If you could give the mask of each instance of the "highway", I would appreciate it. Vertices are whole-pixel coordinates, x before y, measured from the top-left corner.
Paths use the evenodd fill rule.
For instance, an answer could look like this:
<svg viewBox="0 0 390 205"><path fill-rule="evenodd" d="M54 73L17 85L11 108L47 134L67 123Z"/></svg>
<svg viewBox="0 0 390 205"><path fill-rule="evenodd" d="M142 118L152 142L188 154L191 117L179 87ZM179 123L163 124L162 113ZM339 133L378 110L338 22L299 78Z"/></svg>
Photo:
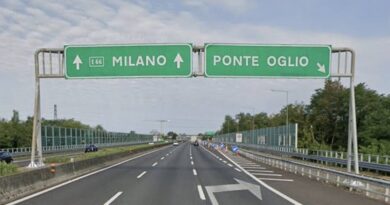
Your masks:
<svg viewBox="0 0 390 205"><path fill-rule="evenodd" d="M216 151L211 151L201 146L196 147L187 142L176 146L169 146L130 158L125 161L71 181L21 199L9 204L55 204L59 205L64 204L156 204L160 205L185 204L225 204L229 205L243 204L247 205L254 204L341 204L381 204L380 202L331 186L319 183L306 178L254 163L241 157L233 156L229 153L223 154Z"/></svg>

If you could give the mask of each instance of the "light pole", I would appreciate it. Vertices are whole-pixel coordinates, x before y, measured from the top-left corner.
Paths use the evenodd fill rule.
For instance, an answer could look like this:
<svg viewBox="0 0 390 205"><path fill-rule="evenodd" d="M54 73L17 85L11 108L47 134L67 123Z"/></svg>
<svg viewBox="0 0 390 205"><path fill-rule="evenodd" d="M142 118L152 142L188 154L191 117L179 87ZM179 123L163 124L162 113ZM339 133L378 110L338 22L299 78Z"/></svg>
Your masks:
<svg viewBox="0 0 390 205"><path fill-rule="evenodd" d="M252 131L251 129L252 138L253 142L252 140L253 144L255 140L254 138L255 138L254 134L255 136L254 129L254 124L255 112L255 108L253 107L243 107L243 108L251 110L252 112L251 126L252 128L251 127Z"/></svg>
<svg viewBox="0 0 390 205"><path fill-rule="evenodd" d="M279 90L271 89L272 92L278 92L285 93L286 95L286 135L288 138L289 126L288 121L289 123L288 114L288 105L289 91L287 90Z"/></svg>
<svg viewBox="0 0 390 205"><path fill-rule="evenodd" d="M163 123L171 122L169 121L171 120L163 119L161 120L146 120L148 121L159 122L160 124L160 137L162 140L163 132Z"/></svg>
<svg viewBox="0 0 390 205"><path fill-rule="evenodd" d="M158 120L160 123L160 135L161 139L163 135L163 123L166 123L170 121L171 120Z"/></svg>

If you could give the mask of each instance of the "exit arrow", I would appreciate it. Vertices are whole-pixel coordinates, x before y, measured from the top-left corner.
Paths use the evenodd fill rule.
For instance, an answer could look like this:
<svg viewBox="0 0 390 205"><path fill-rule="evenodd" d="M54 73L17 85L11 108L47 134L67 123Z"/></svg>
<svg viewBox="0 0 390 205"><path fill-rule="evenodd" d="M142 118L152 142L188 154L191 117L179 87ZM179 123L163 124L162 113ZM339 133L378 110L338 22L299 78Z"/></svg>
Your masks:
<svg viewBox="0 0 390 205"><path fill-rule="evenodd" d="M214 186L206 186L205 188L209 196L212 205L217 205L219 204L215 197L214 193L223 192L234 191L247 190L251 192L253 194L259 199L262 200L262 196L260 188L260 186L253 184L234 178L239 184L218 185Z"/></svg>
<svg viewBox="0 0 390 205"><path fill-rule="evenodd" d="M74 60L73 63L74 64L76 64L76 69L79 70L80 68L80 64L82 64L82 62L79 56L80 55L77 55Z"/></svg>
<svg viewBox="0 0 390 205"><path fill-rule="evenodd" d="M178 69L180 68L181 64L183 61L183 60L180 54L178 53L175 58L174 61L175 62Z"/></svg>
<svg viewBox="0 0 390 205"><path fill-rule="evenodd" d="M325 73L326 72L325 69L325 65L318 63L317 64L319 73L320 72Z"/></svg>

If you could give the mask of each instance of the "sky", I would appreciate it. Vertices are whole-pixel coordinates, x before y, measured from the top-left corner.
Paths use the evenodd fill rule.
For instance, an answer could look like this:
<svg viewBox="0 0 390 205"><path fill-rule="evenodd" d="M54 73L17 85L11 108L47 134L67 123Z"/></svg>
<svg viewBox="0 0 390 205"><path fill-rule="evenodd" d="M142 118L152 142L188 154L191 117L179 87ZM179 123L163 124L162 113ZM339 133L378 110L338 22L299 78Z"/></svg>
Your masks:
<svg viewBox="0 0 390 205"><path fill-rule="evenodd" d="M371 1L359 0L332 1L318 0L276 0L272 1L254 0L181 0L163 1L145 0L123 1L118 0L106 1L82 1L0 0L0 118L10 119L13 110L19 111L22 119L33 115L34 97L34 52L40 48L61 48L65 45L90 44L174 43L191 43L198 46L207 43L297 44L322 44L334 47L348 47L356 50L356 83L366 83L368 87L386 95L390 93L388 57L390 53L390 1L382 0ZM220 79L199 77L193 78L92 79L84 80L42 79L41 86L42 118L53 119L53 105L57 104L59 118L73 118L94 126L99 124L111 131L127 132L131 130L143 133L161 129L157 120L170 120L164 126L164 131L173 131L180 133L194 134L218 130L222 124L225 114L234 115L240 112L257 112L277 113L285 104L285 96L281 93L270 92L271 89L289 89L289 102L308 103L315 90L323 87L324 80L312 79ZM192 66L197 70L197 63Z"/></svg>

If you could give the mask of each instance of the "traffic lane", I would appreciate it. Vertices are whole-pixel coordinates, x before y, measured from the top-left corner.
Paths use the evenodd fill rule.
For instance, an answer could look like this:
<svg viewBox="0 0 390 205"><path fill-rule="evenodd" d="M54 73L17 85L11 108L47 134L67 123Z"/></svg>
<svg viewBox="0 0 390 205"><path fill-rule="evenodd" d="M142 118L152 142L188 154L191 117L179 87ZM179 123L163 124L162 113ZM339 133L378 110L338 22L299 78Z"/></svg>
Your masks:
<svg viewBox="0 0 390 205"><path fill-rule="evenodd" d="M123 189L123 194L112 204L148 204L171 205L179 205L188 204L192 205L205 204L205 201L200 200L197 188L197 182L192 170L192 166L190 162L189 153L189 143L185 143L179 145L175 151L163 160L160 160L159 164L147 173L134 184L129 184L129 186Z"/></svg>
<svg viewBox="0 0 390 205"><path fill-rule="evenodd" d="M280 174L280 177L266 176L257 176L269 185L295 199L300 202L304 204L317 204L315 205L339 204L341 201L344 204L366 204L371 205L378 204L382 204L382 202L351 192L350 192L345 189L339 188L332 185L321 182L314 181L315 177L316 176L312 176L312 179L273 167L269 165L252 160L247 158L239 157L238 165L240 163L239 161L246 161L254 163L268 171L270 171L274 174ZM236 156L232 157L230 153L231 160L237 158ZM254 167L249 169L255 169ZM283 180L289 180L287 181L281 181Z"/></svg>
<svg viewBox="0 0 390 205"><path fill-rule="evenodd" d="M295 180L292 182L268 181L267 180L267 184L295 199L304 204L322 205L335 204L339 204L342 202L343 205L371 205L386 204L379 201L363 196L359 194L350 192L346 189L345 189L321 182L316 181L314 176L312 176L313 180L305 176L298 175L279 169L270 166L266 164L260 163L256 163L275 173L279 173L283 175L282 179L283 178Z"/></svg>
<svg viewBox="0 0 390 205"><path fill-rule="evenodd" d="M127 186L128 183L135 183L137 177L141 171L151 168L153 163L168 152L174 149L175 147L169 146L160 149L154 152L119 165L98 173L79 180L53 190L23 202L19 204L25 204L38 205L43 203L52 204L59 204L57 205L66 204L102 204L116 193L119 187ZM131 156L130 159L136 156Z"/></svg>
<svg viewBox="0 0 390 205"><path fill-rule="evenodd" d="M237 179L260 187L262 201L252 193L247 190L237 191L224 192L216 193L215 196L217 200L220 204L235 204L239 203L244 204L257 204L261 203L266 204L292 204L291 202L265 187L254 180L243 172L239 172L235 170L235 166L231 167L217 159L216 157L206 151L203 147L200 146L193 150L194 163L198 171L198 177L201 184L207 188L209 186L223 185L234 184L238 184ZM207 194L209 199L209 194Z"/></svg>

